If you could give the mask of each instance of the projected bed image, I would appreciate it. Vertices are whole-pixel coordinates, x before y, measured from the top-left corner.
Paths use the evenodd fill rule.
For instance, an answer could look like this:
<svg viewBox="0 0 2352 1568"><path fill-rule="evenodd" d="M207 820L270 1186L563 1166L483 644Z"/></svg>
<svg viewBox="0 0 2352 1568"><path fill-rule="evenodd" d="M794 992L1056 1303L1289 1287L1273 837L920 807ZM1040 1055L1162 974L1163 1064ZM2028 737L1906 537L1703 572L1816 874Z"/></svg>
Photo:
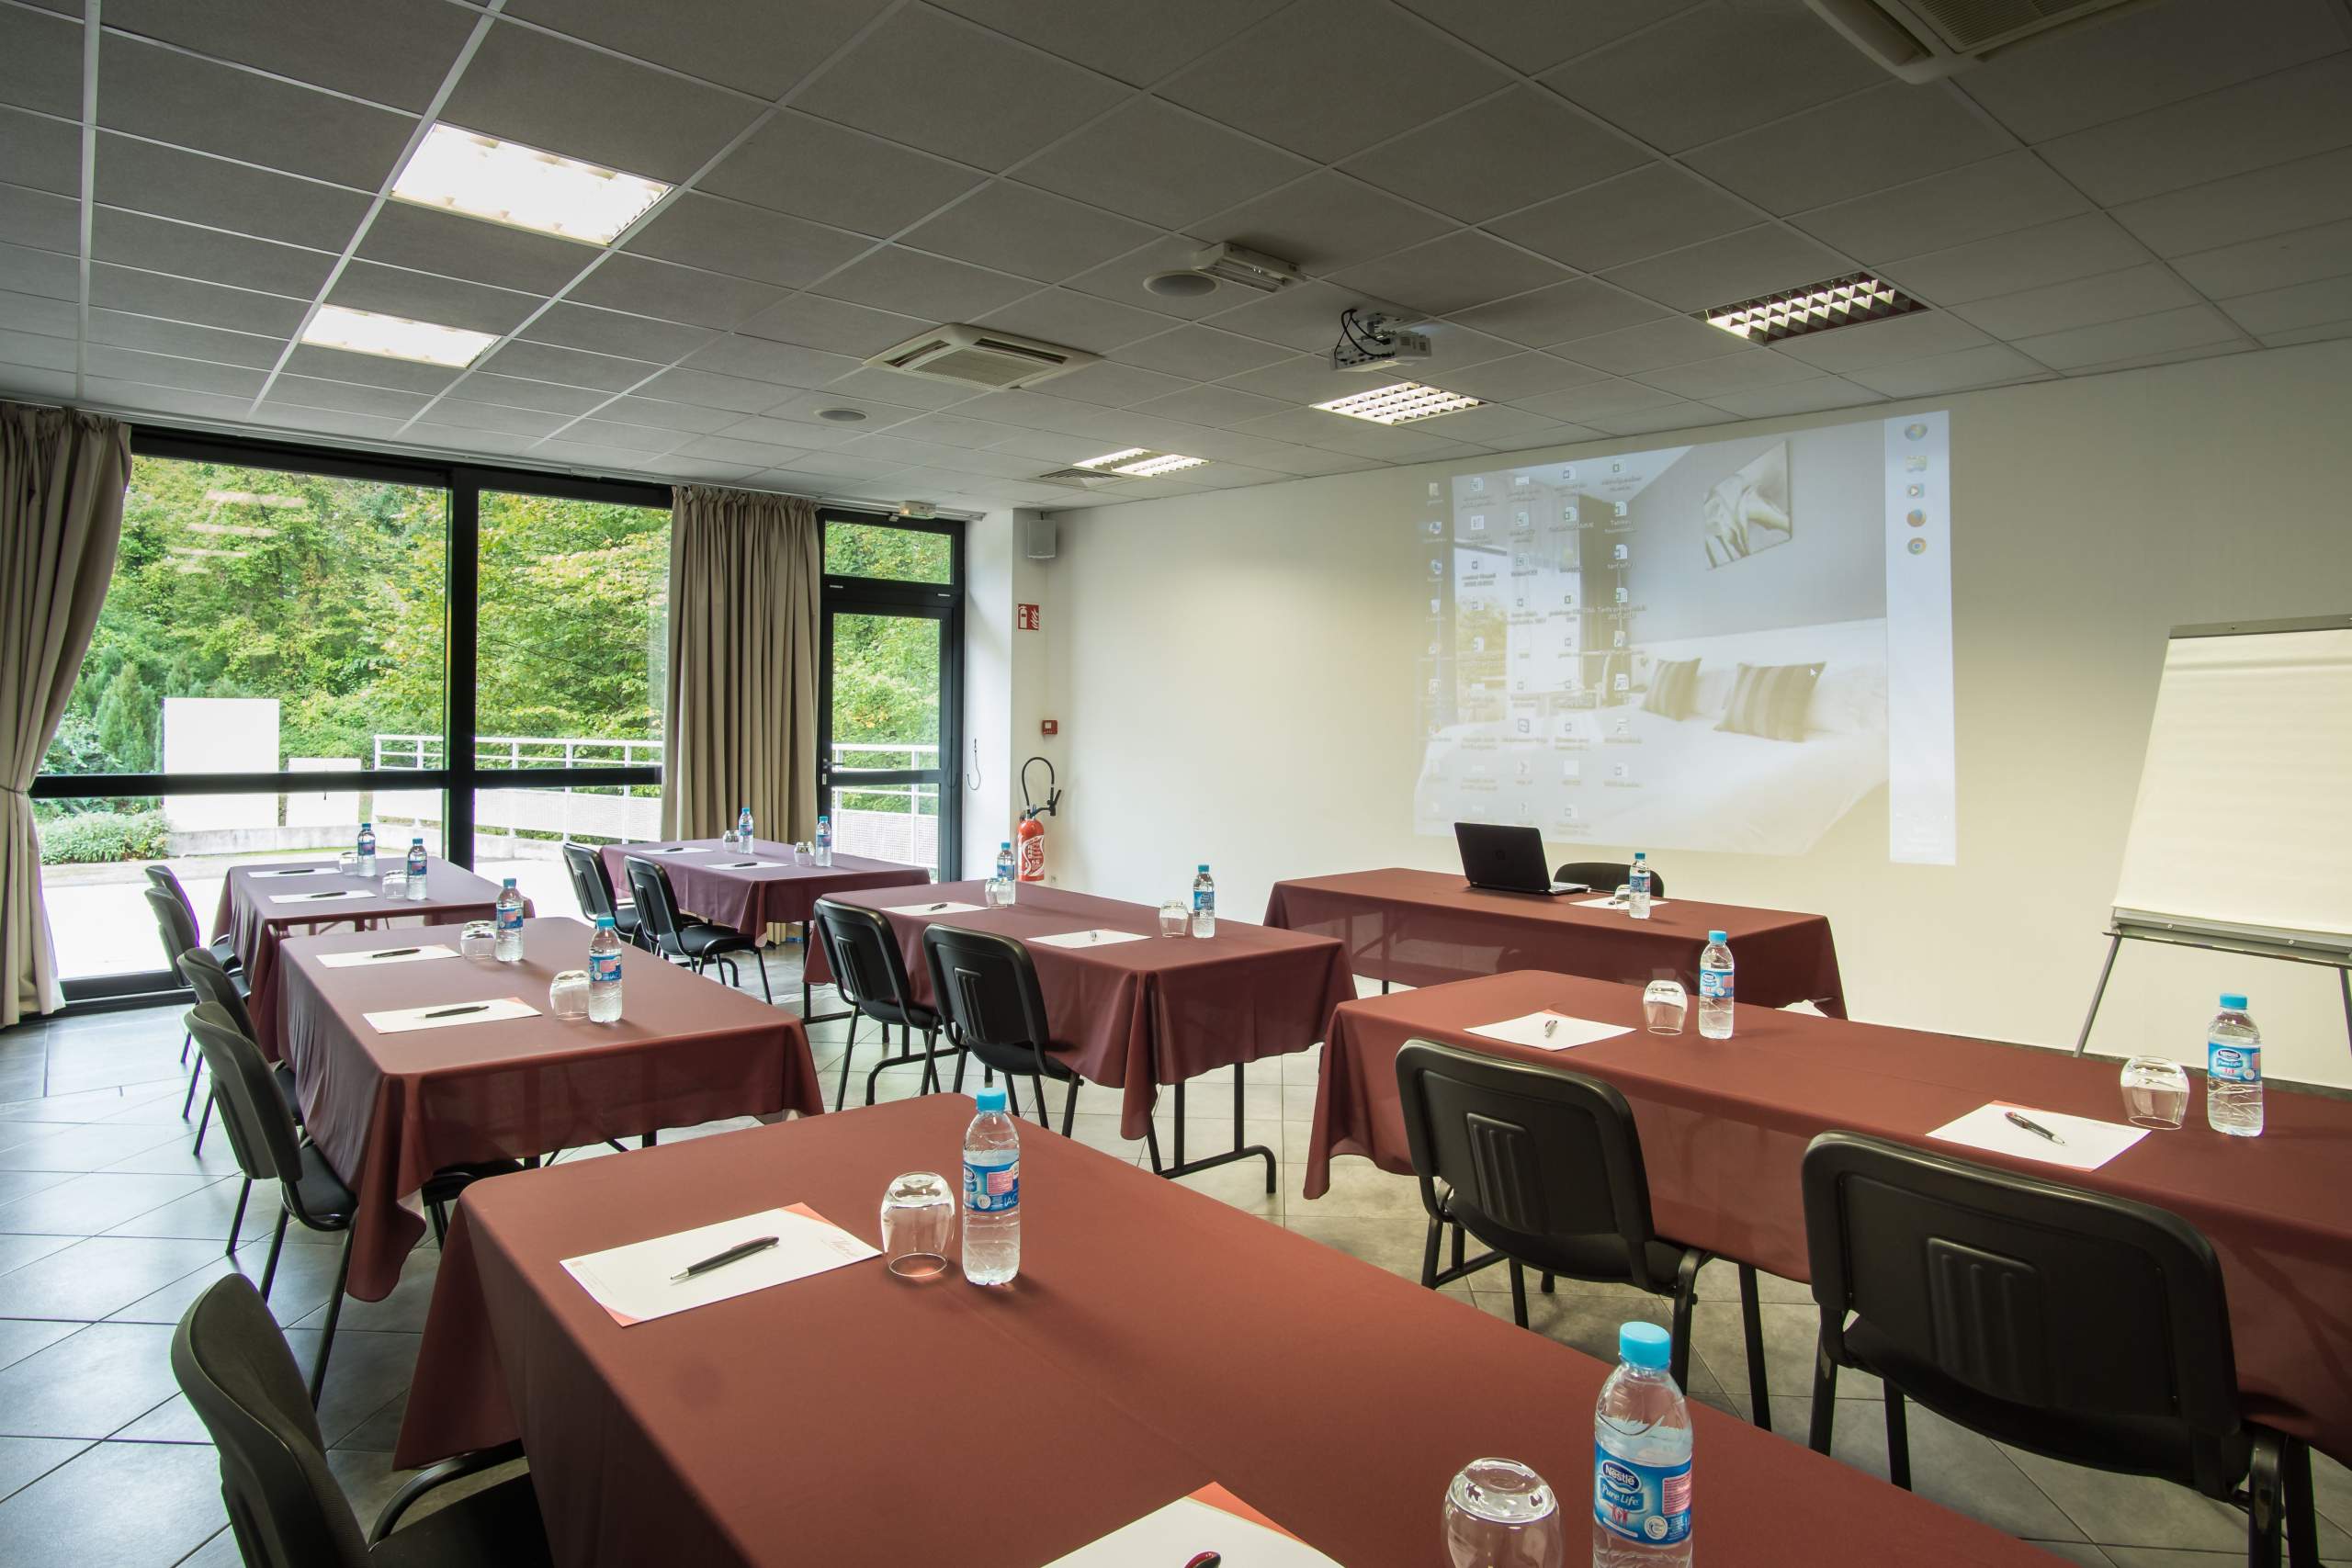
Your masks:
<svg viewBox="0 0 2352 1568"><path fill-rule="evenodd" d="M1413 802L1417 831L1445 836L1458 820L1533 825L1555 843L1802 855L1894 777L1895 757L1916 780L1895 859L1949 860L1949 595L1943 531L1911 522L1947 505L1940 415L1622 455L1590 462L1457 473L1430 498L1419 525L1430 604L1419 705L1422 761ZM1906 699L1937 723L1898 739Z"/></svg>

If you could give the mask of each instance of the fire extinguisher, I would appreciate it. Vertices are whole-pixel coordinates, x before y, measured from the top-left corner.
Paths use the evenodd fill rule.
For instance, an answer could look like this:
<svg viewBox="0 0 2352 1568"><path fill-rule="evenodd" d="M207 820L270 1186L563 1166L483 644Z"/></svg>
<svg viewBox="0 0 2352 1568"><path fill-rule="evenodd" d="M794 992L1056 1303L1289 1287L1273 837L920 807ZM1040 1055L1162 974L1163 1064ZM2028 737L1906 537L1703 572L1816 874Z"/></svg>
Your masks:
<svg viewBox="0 0 2352 1568"><path fill-rule="evenodd" d="M1040 816L1056 814L1061 794L1057 786L1055 771L1049 760L1035 755L1023 764L1022 782L1024 806L1017 829L1018 852L1018 881L1041 884L1046 878L1045 829ZM1041 762L1048 769L1046 795L1042 805L1034 801L1028 782L1028 768Z"/></svg>

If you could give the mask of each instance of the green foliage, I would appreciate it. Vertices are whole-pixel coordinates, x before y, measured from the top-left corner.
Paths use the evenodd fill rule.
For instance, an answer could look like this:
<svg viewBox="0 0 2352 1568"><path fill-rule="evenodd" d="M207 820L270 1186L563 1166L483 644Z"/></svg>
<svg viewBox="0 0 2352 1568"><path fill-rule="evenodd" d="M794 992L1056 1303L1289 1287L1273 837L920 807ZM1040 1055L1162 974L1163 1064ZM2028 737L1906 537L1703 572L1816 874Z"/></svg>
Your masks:
<svg viewBox="0 0 2352 1568"><path fill-rule="evenodd" d="M168 852L165 818L159 810L135 813L91 812L54 818L40 827L42 864L92 863L160 859Z"/></svg>
<svg viewBox="0 0 2352 1568"><path fill-rule="evenodd" d="M98 748L119 772L153 772L155 767L156 724L161 710L155 694L141 678L137 663L126 661L117 671L97 705L94 728Z"/></svg>
<svg viewBox="0 0 2352 1568"><path fill-rule="evenodd" d="M831 575L941 584L952 581L952 541L948 536L918 529L848 522L828 522L824 545L824 570Z"/></svg>

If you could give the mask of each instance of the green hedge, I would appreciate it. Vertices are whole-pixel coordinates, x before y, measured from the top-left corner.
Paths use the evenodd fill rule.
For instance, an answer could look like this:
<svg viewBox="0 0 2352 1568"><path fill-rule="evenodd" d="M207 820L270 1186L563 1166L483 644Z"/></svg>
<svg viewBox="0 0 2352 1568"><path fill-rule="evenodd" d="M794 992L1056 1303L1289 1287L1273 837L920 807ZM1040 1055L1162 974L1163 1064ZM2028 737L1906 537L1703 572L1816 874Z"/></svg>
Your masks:
<svg viewBox="0 0 2352 1568"><path fill-rule="evenodd" d="M40 824L41 860L44 864L88 863L157 859L167 854L167 832L164 816L160 810L127 814L89 812Z"/></svg>

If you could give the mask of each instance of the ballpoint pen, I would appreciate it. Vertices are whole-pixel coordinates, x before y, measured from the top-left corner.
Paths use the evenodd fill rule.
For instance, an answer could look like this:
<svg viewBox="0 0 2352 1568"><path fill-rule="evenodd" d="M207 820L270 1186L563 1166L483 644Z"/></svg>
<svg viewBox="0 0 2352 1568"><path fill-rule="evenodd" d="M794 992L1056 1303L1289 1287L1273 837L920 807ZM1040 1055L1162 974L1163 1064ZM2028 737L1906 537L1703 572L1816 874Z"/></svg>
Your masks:
<svg viewBox="0 0 2352 1568"><path fill-rule="evenodd" d="M367 955L370 961L396 956L413 954L422 951L421 947L412 947L379 950Z"/></svg>
<svg viewBox="0 0 2352 1568"><path fill-rule="evenodd" d="M489 1003L478 1003L427 1011L421 1016L425 1019L435 1019L487 1010Z"/></svg>
<svg viewBox="0 0 2352 1568"><path fill-rule="evenodd" d="M2055 1145L2064 1145L2065 1140L2053 1132L2013 1111L2005 1111L2005 1119L2011 1123Z"/></svg>
<svg viewBox="0 0 2352 1568"><path fill-rule="evenodd" d="M1555 1016L1546 1018L1543 1027L1543 1033L1547 1038L1551 1038L1555 1033L1560 1019Z"/></svg>
<svg viewBox="0 0 2352 1568"><path fill-rule="evenodd" d="M939 912L946 909L948 906L944 903L940 903L928 907L925 912Z"/></svg>
<svg viewBox="0 0 2352 1568"><path fill-rule="evenodd" d="M691 1264L684 1270L671 1277L671 1282L679 1282L777 1246L779 1238L774 1235L745 1241L721 1252Z"/></svg>

